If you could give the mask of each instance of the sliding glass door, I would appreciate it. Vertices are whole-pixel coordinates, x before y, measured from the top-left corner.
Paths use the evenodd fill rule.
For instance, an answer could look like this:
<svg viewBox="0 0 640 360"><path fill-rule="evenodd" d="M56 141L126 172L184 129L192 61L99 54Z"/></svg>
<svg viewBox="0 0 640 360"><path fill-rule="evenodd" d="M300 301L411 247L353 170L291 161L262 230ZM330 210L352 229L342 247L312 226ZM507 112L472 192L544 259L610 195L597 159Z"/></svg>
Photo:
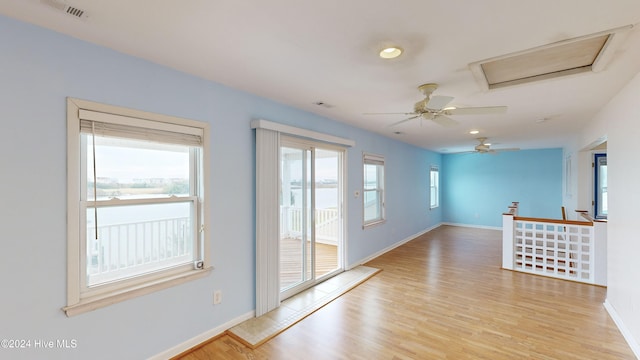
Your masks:
<svg viewBox="0 0 640 360"><path fill-rule="evenodd" d="M342 261L342 236L343 232L342 199L342 167L344 150L318 146L313 143L291 138L284 138L281 143L280 154L280 281L281 299L284 299L316 283L343 270Z"/></svg>

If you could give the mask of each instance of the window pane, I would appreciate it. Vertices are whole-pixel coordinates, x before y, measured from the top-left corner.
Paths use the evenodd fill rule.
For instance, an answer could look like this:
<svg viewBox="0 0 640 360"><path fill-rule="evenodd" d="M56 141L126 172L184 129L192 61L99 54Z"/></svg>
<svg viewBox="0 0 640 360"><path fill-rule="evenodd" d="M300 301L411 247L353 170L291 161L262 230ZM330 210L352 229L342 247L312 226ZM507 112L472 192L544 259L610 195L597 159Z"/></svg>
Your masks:
<svg viewBox="0 0 640 360"><path fill-rule="evenodd" d="M365 155L363 160L364 164L363 183L363 202L364 224L378 222L384 220L384 160L378 156L372 158Z"/></svg>
<svg viewBox="0 0 640 360"><path fill-rule="evenodd" d="M106 282L135 276L172 266L190 263L194 260L193 238L194 234L193 224L191 220L194 205L192 201L166 203L101 207L98 208L98 239L96 239L95 218L94 207L88 207L86 215L87 219L87 266L86 270L88 286L98 285Z"/></svg>
<svg viewBox="0 0 640 360"><path fill-rule="evenodd" d="M430 205L432 208L437 206L437 192L435 187L431 187L430 196Z"/></svg>
<svg viewBox="0 0 640 360"><path fill-rule="evenodd" d="M439 206L438 192L439 184L439 170L435 167L431 167L430 172L430 208L434 208Z"/></svg>
<svg viewBox="0 0 640 360"><path fill-rule="evenodd" d="M365 222L368 221L377 220L381 219L381 203L380 199L378 195L378 191L364 191L364 218Z"/></svg>
<svg viewBox="0 0 640 360"><path fill-rule="evenodd" d="M364 167L364 190L374 189L378 189L378 171L379 165L365 164Z"/></svg>
<svg viewBox="0 0 640 360"><path fill-rule="evenodd" d="M191 193L189 180L190 166L190 147L182 145L161 144L137 140L96 136L95 152L96 164L97 194L98 201L115 197L126 199L162 197L173 195L180 196L187 196ZM92 200L94 194L93 151L92 136L87 134L87 198Z"/></svg>

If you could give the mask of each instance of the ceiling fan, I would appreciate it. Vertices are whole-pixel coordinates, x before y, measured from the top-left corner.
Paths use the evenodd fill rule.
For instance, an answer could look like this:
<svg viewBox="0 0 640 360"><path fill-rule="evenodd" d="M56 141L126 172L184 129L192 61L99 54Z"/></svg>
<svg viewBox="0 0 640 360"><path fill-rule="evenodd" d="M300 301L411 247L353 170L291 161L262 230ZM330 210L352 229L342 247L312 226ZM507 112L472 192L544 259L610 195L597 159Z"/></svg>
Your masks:
<svg viewBox="0 0 640 360"><path fill-rule="evenodd" d="M486 154L484 153L496 154L499 152L513 151L517 151L521 149L517 148L507 148L495 149L491 149L491 144L490 143L486 143L487 139L486 137L481 137L476 139L480 142L475 147L473 151L469 151L461 152L462 153L477 153Z"/></svg>
<svg viewBox="0 0 640 360"><path fill-rule="evenodd" d="M410 116L410 117L394 123L388 126L395 126L413 119L419 118L429 120L446 127L456 126L459 123L447 116L454 115L475 115L496 114L505 113L508 107L504 106L476 107L468 107L460 108L452 106L446 107L454 98L450 96L440 96L438 95L432 96L432 93L437 89L438 85L434 83L429 83L418 86L418 90L426 97L414 104L414 111L409 113L364 113L366 115L401 114Z"/></svg>

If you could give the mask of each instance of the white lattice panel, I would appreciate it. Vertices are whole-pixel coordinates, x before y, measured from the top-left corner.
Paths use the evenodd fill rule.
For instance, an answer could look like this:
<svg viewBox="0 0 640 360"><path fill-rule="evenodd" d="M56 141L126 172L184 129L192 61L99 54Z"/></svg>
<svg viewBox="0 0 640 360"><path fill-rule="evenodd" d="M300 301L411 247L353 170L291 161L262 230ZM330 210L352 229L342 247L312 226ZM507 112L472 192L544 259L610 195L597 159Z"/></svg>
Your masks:
<svg viewBox="0 0 640 360"><path fill-rule="evenodd" d="M585 225L563 224L516 220L514 224L514 270L589 283L594 283L594 235L593 226Z"/></svg>

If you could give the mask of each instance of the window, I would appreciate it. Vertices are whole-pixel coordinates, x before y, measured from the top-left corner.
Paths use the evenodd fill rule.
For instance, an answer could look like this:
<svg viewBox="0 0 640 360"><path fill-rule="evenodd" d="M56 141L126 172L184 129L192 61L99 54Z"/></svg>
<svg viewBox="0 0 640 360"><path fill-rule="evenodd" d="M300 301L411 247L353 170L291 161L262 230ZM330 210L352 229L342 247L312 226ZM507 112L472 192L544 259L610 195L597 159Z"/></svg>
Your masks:
<svg viewBox="0 0 640 360"><path fill-rule="evenodd" d="M207 254L208 242L205 233L205 196L208 125L200 122L121 108L75 99L68 99L68 303L65 310L69 316L170 286L205 274L210 268Z"/></svg>
<svg viewBox="0 0 640 360"><path fill-rule="evenodd" d="M437 166L432 165L430 168L430 209L437 208L439 205L439 170Z"/></svg>
<svg viewBox="0 0 640 360"><path fill-rule="evenodd" d="M608 215L608 204L607 171L607 154L595 154L594 157L595 199L594 203L595 217L598 219L606 219Z"/></svg>
<svg viewBox="0 0 640 360"><path fill-rule="evenodd" d="M364 226L366 226L382 222L384 221L385 217L384 186L384 157L365 153L363 155L364 173L363 180L364 184L363 197Z"/></svg>

